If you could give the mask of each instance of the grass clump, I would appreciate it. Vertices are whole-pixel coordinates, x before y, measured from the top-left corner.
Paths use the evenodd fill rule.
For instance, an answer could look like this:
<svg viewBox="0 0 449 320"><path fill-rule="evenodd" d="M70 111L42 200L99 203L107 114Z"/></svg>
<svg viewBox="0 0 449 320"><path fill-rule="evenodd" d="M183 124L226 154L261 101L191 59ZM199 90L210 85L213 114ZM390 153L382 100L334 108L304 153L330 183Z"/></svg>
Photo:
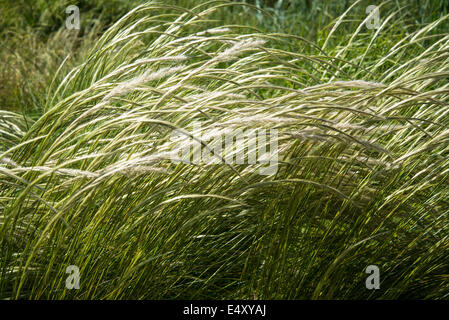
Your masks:
<svg viewBox="0 0 449 320"><path fill-rule="evenodd" d="M339 32L352 10L348 10L324 30L318 30L316 41L276 32L259 32L250 26L224 25L209 17L230 6L229 2L202 4L189 9L150 2L134 8L108 29L87 53L80 64L53 81L41 105L42 114L31 119L8 111L1 111L0 135L0 298L10 299L155 299L196 298L229 299L386 299L399 298L444 299L448 297L449 123L448 109L449 35L443 31L448 15L415 30L406 29L404 11L390 6L389 21L376 30L366 30L363 17L351 33ZM278 130L279 167L275 175L259 175L261 165L173 163L170 154L175 145L170 137L174 129L191 133L196 140L202 138L190 128L194 121L218 135L231 128ZM375 264L381 269L381 290L365 290L365 267ZM81 290L67 290L65 269L72 264L81 269Z"/></svg>

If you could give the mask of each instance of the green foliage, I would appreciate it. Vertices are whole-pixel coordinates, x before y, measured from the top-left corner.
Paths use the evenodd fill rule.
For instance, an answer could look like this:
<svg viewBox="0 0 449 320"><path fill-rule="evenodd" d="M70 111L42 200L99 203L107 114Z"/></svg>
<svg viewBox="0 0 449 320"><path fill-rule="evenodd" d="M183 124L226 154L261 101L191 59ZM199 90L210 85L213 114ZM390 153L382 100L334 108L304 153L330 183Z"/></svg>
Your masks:
<svg viewBox="0 0 449 320"><path fill-rule="evenodd" d="M392 1L382 5L382 26L376 30L365 29L365 7L358 2L335 17L324 12L338 9L316 2L323 19L311 34L280 34L280 23L258 25L245 15L246 9L223 2L213 2L184 8L151 2L135 7L98 37L89 29L90 39L79 45L75 59L51 67L51 75L34 94L39 102L31 117L8 111L0 111L0 296L4 299L198 299L448 299L449 223L449 52L448 16L436 13L432 21L413 22L409 10ZM259 175L260 165L198 164L174 163L168 153L176 146L170 138L173 129L188 130L193 121L200 121L205 129L216 130L219 135L229 128L278 130L279 168L274 176ZM365 289L365 267L374 264L381 269L381 289L372 291ZM81 267L81 290L65 289L66 269L70 264Z"/></svg>

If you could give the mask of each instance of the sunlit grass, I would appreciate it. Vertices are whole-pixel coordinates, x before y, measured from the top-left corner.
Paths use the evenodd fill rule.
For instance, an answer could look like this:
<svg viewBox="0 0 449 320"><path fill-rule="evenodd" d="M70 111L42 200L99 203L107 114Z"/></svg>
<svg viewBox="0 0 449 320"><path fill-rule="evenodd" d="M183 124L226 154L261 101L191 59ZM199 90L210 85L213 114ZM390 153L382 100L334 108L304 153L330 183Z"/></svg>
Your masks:
<svg viewBox="0 0 449 320"><path fill-rule="evenodd" d="M77 67L55 77L40 106L42 114L31 119L9 111L0 112L0 298L97 299L152 298L347 299L404 298L443 299L448 297L449 124L449 33L443 32L448 16L415 30L404 28L404 11L394 9L379 30L367 30L362 16L351 33L340 32L351 10L317 33L317 41L276 32L270 33L208 19L227 5L208 4L188 9L149 3L131 10L96 41ZM168 153L173 147L170 136L174 128L187 129L196 120L209 129L278 129L279 167L275 176L259 175L259 165L193 165L173 163ZM365 289L365 267L375 264L381 269L381 290ZM66 290L66 267L70 265L78 265L81 271L81 290Z"/></svg>

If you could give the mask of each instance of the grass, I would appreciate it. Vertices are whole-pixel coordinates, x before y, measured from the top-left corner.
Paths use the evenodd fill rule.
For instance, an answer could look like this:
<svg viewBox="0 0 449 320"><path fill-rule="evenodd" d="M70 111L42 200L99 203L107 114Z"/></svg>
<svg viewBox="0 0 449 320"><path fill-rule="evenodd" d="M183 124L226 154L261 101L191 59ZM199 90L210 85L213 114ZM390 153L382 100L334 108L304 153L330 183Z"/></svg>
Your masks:
<svg viewBox="0 0 449 320"><path fill-rule="evenodd" d="M106 22L84 32L89 35L73 49L70 34L63 36L63 30L51 32L37 46L38 52L55 52L52 43L59 35L68 41L57 56L41 60L52 72L40 73L37 67L30 72L36 80L8 110L0 110L0 299L433 299L447 299L449 294L448 269L449 254L448 221L449 201L449 50L448 17L434 1L422 6L432 20L416 21L415 8L394 0L381 5L382 26L374 31L365 28L364 1L357 1L350 9L317 4L323 23L298 34L282 34L274 22L261 27L251 20L243 24L245 10L235 5L231 12L228 1L169 7L155 2L140 4L110 26ZM193 164L173 163L168 153L175 147L170 138L174 128L188 130L195 120L218 135L229 129L278 129L279 169L273 176L259 175L260 165ZM367 265L380 266L381 290L366 290ZM81 272L80 290L65 289L68 265L78 265ZM11 67L9 73L20 79L19 67ZM299 19L286 8L287 19ZM65 53L74 51L73 58L63 59Z"/></svg>

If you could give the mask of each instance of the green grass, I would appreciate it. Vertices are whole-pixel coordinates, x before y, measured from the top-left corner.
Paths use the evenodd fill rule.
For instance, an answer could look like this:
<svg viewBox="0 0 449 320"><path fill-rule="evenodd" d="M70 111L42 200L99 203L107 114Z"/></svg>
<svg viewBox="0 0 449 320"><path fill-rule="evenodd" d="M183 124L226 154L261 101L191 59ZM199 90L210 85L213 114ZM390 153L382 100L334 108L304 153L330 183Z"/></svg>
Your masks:
<svg viewBox="0 0 449 320"><path fill-rule="evenodd" d="M444 1L426 2L420 6L397 1L384 2L381 7L382 28L369 31L365 26L365 1L358 1L348 10L341 5L316 2L315 13L299 15L296 7L285 7L283 23L273 20L261 25L256 13L248 20L243 8L221 1L175 8L151 2L136 7L110 26L106 19L85 30L81 41L65 30L43 31L43 41L35 41L39 55L38 66L45 66L47 72L29 68L25 79L15 60L6 73L15 82L28 79L30 87L16 95L1 94L12 104L0 112L0 299L447 299L449 295L449 217L449 53L448 15L442 10ZM174 128L189 130L193 121L220 132L230 129L278 129L279 167L275 176L259 175L259 165L193 165L172 163L168 153L175 145L169 138ZM381 290L365 289L366 267L374 264L380 267ZM81 271L80 291L65 289L68 265L78 265ZM292 33L291 21L300 20L303 15L311 21ZM19 48L18 37L4 36L3 41ZM55 54L58 35L67 41ZM18 32L31 41L40 34ZM418 21L417 7L429 12ZM33 26L33 17L23 24Z"/></svg>

